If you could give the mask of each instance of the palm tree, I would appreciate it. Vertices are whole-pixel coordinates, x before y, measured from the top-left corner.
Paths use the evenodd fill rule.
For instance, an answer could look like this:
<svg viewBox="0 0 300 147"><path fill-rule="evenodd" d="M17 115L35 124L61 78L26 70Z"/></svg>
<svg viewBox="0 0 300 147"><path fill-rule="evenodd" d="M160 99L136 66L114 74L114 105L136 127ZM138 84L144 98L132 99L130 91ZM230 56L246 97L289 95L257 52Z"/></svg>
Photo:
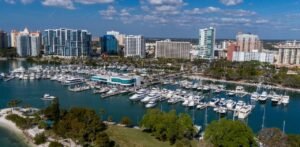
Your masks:
<svg viewBox="0 0 300 147"><path fill-rule="evenodd" d="M20 100L14 99L10 101L9 100L8 105L12 110L13 112L14 107L16 107L23 101Z"/></svg>

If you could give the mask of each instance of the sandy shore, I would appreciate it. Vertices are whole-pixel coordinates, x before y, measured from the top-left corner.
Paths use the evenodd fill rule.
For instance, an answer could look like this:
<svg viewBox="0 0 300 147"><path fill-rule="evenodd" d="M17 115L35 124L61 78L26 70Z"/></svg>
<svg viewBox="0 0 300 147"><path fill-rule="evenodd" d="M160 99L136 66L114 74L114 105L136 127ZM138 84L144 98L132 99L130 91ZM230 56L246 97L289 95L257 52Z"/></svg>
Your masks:
<svg viewBox="0 0 300 147"><path fill-rule="evenodd" d="M11 110L10 108L6 108L8 109L4 109L0 110L0 127L4 128L11 131L16 134L19 138L23 140L23 142L27 144L28 146L33 147L38 147L26 137L22 130L17 127L14 123L10 121L5 118L7 114L7 112Z"/></svg>

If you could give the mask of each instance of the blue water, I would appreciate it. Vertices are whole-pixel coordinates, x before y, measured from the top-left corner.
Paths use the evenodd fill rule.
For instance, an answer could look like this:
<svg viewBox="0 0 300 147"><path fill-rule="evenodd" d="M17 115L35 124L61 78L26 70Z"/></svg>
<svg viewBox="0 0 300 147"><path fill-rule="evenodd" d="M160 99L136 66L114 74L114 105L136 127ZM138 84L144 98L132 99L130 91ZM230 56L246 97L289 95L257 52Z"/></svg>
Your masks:
<svg viewBox="0 0 300 147"><path fill-rule="evenodd" d="M19 99L23 101L21 105L30 105L39 108L44 108L48 106L50 102L46 102L40 99L45 93L50 93L50 94L58 97L62 108L67 109L74 107L85 107L93 109L99 113L101 109L105 109L105 113L103 117L105 119L111 115L114 121L119 121L124 116L129 116L136 125L141 119L146 110L142 104L132 102L128 100L129 95L121 95L105 99L101 99L99 95L95 95L90 91L76 93L68 91L67 88L54 81L46 80L34 81L12 80L8 82L0 81L0 108L4 108L7 107L7 103L12 99ZM244 121L252 128L254 132L258 132L262 127L264 108L265 110L265 120L264 127L276 127L282 129L284 120L286 124L284 132L300 134L300 126L298 125L300 120L299 113L300 115L300 94L294 93L288 93L291 98L290 103L287 107L279 106L272 106L270 101L265 104L257 103L249 118ZM166 103L162 103L157 106L157 108L167 111L175 109L179 112L185 112L190 114L196 124L203 126L205 125L205 110L194 110L183 107L179 104L175 105L169 105ZM28 64L18 61L0 61L0 72L6 72L21 65L26 67ZM211 109L209 107L207 115L208 123L219 118L221 117ZM234 99L241 99L250 103L249 96L243 97L245 98L234 97ZM220 95L211 95L207 97L226 97L225 93L221 93ZM227 116L228 119L232 119L233 112L229 112ZM4 133L0 129L0 134ZM246 88L252 90L255 88ZM228 85L228 87L232 87L232 85Z"/></svg>
<svg viewBox="0 0 300 147"><path fill-rule="evenodd" d="M22 140L17 137L15 136L17 135L4 128L1 128L0 126L0 143L1 147L26 147L27 145L21 141Z"/></svg>

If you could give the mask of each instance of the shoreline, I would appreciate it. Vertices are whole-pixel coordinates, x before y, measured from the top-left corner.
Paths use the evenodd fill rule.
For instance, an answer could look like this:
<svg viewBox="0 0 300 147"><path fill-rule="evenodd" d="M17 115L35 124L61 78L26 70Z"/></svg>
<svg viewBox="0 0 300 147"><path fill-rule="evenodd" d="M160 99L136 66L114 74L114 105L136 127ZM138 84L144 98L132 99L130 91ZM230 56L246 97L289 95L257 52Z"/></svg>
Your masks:
<svg viewBox="0 0 300 147"><path fill-rule="evenodd" d="M10 108L5 108L7 109L0 109L0 127L7 130L12 132L12 133L16 134L17 137L21 142L30 147L38 147L29 139L28 139L21 129L20 129L11 121L6 119L5 117L7 116L6 112L10 111Z"/></svg>

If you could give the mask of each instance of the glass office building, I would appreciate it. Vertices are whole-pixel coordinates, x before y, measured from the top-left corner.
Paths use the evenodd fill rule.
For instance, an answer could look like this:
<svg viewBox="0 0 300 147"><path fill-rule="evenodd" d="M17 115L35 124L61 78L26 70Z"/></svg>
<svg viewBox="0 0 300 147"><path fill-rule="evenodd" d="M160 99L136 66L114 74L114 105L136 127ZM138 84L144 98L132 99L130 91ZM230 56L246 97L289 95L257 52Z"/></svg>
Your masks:
<svg viewBox="0 0 300 147"><path fill-rule="evenodd" d="M102 54L113 55L117 55L118 53L118 40L114 37L116 36L110 35L104 35L104 36L100 38L101 42L101 52Z"/></svg>
<svg viewBox="0 0 300 147"><path fill-rule="evenodd" d="M44 31L43 34L44 54L47 55L69 56L87 56L89 55L91 51L91 47L92 35L86 30L78 30L61 28L59 29L49 29Z"/></svg>

